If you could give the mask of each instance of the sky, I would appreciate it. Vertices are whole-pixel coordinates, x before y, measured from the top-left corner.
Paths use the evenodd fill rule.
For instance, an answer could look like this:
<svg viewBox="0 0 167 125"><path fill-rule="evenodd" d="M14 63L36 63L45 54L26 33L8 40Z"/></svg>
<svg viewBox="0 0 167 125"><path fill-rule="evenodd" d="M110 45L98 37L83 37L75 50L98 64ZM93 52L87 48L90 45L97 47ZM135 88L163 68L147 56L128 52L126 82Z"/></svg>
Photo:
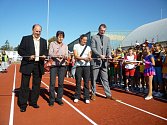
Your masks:
<svg viewBox="0 0 167 125"><path fill-rule="evenodd" d="M49 0L49 17L48 34L48 38L54 37L56 33L59 29L65 32L65 36L64 43L68 44L78 38L81 34L86 33L90 31L97 31L98 27L101 23L105 23L107 26L107 31L131 31L140 26L148 23L162 19L167 18L167 0ZM22 38L24 36L32 34L32 25L36 24L40 24L42 27L42 32L41 37L47 39L47 20L48 0L0 0L0 46L4 45L7 39L11 46L15 47L19 45ZM160 13L162 9L162 14Z"/></svg>

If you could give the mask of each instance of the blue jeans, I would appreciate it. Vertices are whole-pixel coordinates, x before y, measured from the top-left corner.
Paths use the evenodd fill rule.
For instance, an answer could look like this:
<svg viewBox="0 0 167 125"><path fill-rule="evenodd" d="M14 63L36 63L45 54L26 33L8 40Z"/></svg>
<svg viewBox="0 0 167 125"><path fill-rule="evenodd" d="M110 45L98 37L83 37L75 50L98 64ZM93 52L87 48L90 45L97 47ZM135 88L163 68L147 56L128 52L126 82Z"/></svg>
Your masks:
<svg viewBox="0 0 167 125"><path fill-rule="evenodd" d="M155 74L157 75L154 75L153 79L154 83L162 84L162 67L154 67L155 69Z"/></svg>

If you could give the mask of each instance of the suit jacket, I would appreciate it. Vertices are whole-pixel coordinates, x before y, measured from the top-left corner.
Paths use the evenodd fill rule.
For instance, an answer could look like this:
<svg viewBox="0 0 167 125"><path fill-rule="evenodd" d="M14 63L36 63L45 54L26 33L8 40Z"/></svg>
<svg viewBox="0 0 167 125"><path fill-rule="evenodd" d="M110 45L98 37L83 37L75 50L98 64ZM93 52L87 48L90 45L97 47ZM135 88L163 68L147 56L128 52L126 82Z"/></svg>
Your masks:
<svg viewBox="0 0 167 125"><path fill-rule="evenodd" d="M103 46L99 35L98 34L93 36L92 35L91 44L92 54L92 58L99 58L101 54L102 55L105 55L107 57L111 56L111 52L110 41L109 37L105 36L104 34L103 39ZM100 59L94 59L91 61L91 65L93 65L95 67L100 67L102 64L102 60ZM106 60L105 65L107 68L107 62Z"/></svg>
<svg viewBox="0 0 167 125"><path fill-rule="evenodd" d="M35 49L34 45L33 36L31 35L27 36L24 36L21 41L20 45L18 49L18 52L20 56L28 56L35 55ZM30 62L29 57L23 57L21 62L20 71L21 73L30 75L32 73L34 65L35 60L31 60ZM40 56L45 55L47 56L47 43L45 39L41 38L40 39L40 50L39 54ZM39 59L39 63L41 74L44 74L44 61L43 59Z"/></svg>

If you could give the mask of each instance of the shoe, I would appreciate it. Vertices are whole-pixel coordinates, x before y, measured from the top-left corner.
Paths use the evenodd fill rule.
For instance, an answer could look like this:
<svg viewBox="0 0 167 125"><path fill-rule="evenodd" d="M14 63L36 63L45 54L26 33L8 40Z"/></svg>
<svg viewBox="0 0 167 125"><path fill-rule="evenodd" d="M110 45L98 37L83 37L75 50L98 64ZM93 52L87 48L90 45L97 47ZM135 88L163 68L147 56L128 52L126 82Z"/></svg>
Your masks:
<svg viewBox="0 0 167 125"><path fill-rule="evenodd" d="M106 99L115 100L117 100L111 96L107 96Z"/></svg>
<svg viewBox="0 0 167 125"><path fill-rule="evenodd" d="M125 87L125 91L129 91L129 87Z"/></svg>
<svg viewBox="0 0 167 125"><path fill-rule="evenodd" d="M156 97L161 97L165 94L158 92L155 94L153 95Z"/></svg>
<svg viewBox="0 0 167 125"><path fill-rule="evenodd" d="M26 108L20 108L20 112L26 112Z"/></svg>
<svg viewBox="0 0 167 125"><path fill-rule="evenodd" d="M50 102L49 105L51 107L55 106L54 105L54 103Z"/></svg>
<svg viewBox="0 0 167 125"><path fill-rule="evenodd" d="M144 89L142 88L140 88L139 92L142 93L143 93Z"/></svg>
<svg viewBox="0 0 167 125"><path fill-rule="evenodd" d="M96 99L96 95L92 95L91 98L91 100L95 101Z"/></svg>
<svg viewBox="0 0 167 125"><path fill-rule="evenodd" d="M145 94L148 93L148 88L145 88L144 91Z"/></svg>
<svg viewBox="0 0 167 125"><path fill-rule="evenodd" d="M153 96L148 96L144 98L146 99L144 100L149 100L153 98Z"/></svg>
<svg viewBox="0 0 167 125"><path fill-rule="evenodd" d="M131 87L131 91L134 92L135 92L135 88L133 87Z"/></svg>
<svg viewBox="0 0 167 125"><path fill-rule="evenodd" d="M76 104L79 100L78 99L74 99L74 101Z"/></svg>
<svg viewBox="0 0 167 125"><path fill-rule="evenodd" d="M154 91L152 91L153 96L154 96L159 92Z"/></svg>
<svg viewBox="0 0 167 125"><path fill-rule="evenodd" d="M29 106L32 106L34 108L39 108L39 105L35 104L31 105L33 104L29 104Z"/></svg>
<svg viewBox="0 0 167 125"><path fill-rule="evenodd" d="M57 101L58 104L62 106L64 103L61 101Z"/></svg>
<svg viewBox="0 0 167 125"><path fill-rule="evenodd" d="M112 87L116 87L116 83L114 83L113 82Z"/></svg>
<svg viewBox="0 0 167 125"><path fill-rule="evenodd" d="M88 104L90 103L90 100L85 100L85 103Z"/></svg>

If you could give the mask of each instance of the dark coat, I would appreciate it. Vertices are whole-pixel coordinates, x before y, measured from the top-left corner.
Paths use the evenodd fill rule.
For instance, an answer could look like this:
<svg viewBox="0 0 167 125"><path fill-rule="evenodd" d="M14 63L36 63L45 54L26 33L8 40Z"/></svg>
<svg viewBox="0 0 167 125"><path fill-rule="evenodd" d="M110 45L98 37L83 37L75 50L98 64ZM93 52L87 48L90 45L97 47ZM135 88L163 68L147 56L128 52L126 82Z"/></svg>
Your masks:
<svg viewBox="0 0 167 125"><path fill-rule="evenodd" d="M24 74L30 75L32 73L34 66L34 62L36 61L32 60L30 62L29 58L31 57L24 57L24 56L28 56L35 55L35 49L34 45L33 36L31 35L27 36L24 36L21 41L20 45L18 49L18 52L20 56L23 56L22 61L21 60L20 72ZM40 50L39 54L40 56L45 55L46 57L48 53L47 48L47 43L45 39L41 38L40 39ZM44 74L44 61L45 60L41 59L40 58L39 63L41 74Z"/></svg>

